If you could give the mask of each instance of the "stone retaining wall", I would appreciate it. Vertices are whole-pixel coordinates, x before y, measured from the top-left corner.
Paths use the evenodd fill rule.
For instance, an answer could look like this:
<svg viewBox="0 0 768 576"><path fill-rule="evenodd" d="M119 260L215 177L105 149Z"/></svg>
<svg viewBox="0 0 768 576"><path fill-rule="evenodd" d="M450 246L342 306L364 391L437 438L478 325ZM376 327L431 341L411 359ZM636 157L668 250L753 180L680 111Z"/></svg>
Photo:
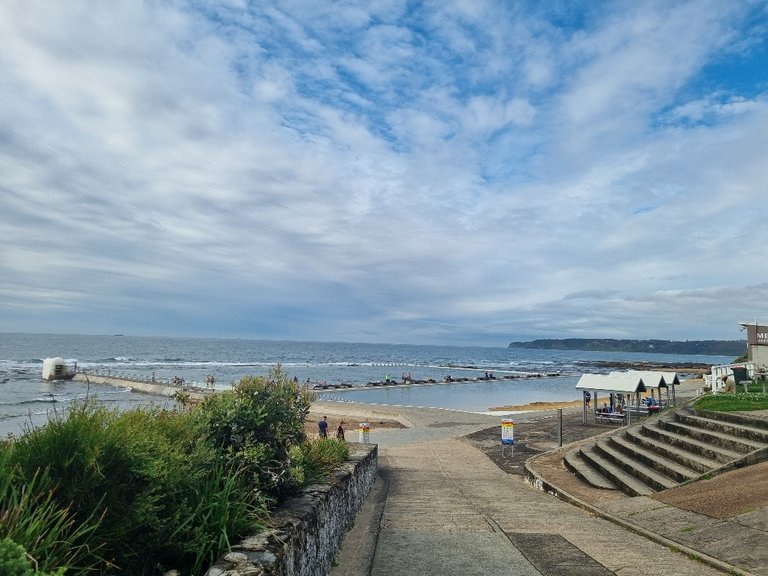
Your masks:
<svg viewBox="0 0 768 576"><path fill-rule="evenodd" d="M299 495L279 507L273 514L273 526L269 529L253 535L236 545L207 571L206 576L323 576L327 575L342 540L374 482L377 470L377 445L350 443L350 459L333 475L328 484L310 486Z"/></svg>

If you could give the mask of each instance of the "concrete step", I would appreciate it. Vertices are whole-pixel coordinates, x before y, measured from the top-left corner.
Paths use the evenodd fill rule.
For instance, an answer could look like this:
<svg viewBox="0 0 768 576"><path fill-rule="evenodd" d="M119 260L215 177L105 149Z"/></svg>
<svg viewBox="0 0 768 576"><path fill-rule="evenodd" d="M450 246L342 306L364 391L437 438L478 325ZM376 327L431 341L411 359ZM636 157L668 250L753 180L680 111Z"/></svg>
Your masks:
<svg viewBox="0 0 768 576"><path fill-rule="evenodd" d="M676 461L669 459L654 451L635 444L624 435L618 434L608 438L609 445L617 450L632 460L637 461L648 467L673 480L677 483L686 482L697 478L701 475L696 471L691 469Z"/></svg>
<svg viewBox="0 0 768 576"><path fill-rule="evenodd" d="M676 417L681 423L729 435L734 437L761 444L763 446L768 446L768 430L746 425L743 420L739 422L730 422L719 419L696 414L688 410L679 410Z"/></svg>
<svg viewBox="0 0 768 576"><path fill-rule="evenodd" d="M687 450L659 440L652 437L643 435L642 428L631 428L626 430L626 438L631 442L655 453L663 457L681 464L687 468L699 474L703 474L720 467L722 463L710 458L705 457L698 453Z"/></svg>
<svg viewBox="0 0 768 576"><path fill-rule="evenodd" d="M596 488L610 490L618 490L617 486L584 461L581 455L579 447L567 452L564 457L564 463L567 469L584 482Z"/></svg>
<svg viewBox="0 0 768 576"><path fill-rule="evenodd" d="M728 422L762 430L768 430L768 419L756 417L748 413L738 412L718 412L706 410L694 410L689 408L689 410L699 416L712 419Z"/></svg>
<svg viewBox="0 0 768 576"><path fill-rule="evenodd" d="M741 453L716 446L708 442L705 442L677 432L660 427L658 421L643 424L641 428L644 436L653 438L664 443L718 462L724 464L741 457Z"/></svg>
<svg viewBox="0 0 768 576"><path fill-rule="evenodd" d="M595 447L595 451L621 469L625 472L636 478L656 492L665 490L680 485L678 482L655 469L637 460L631 458L617 449L611 444L610 439L601 439L596 442Z"/></svg>
<svg viewBox="0 0 768 576"><path fill-rule="evenodd" d="M581 458L593 468L597 470L621 490L630 496L649 495L655 493L651 488L633 476L627 473L597 452L595 446L585 446L580 449L581 454Z"/></svg>
<svg viewBox="0 0 768 576"><path fill-rule="evenodd" d="M742 438L738 438L725 433L698 427L694 425L684 423L676 419L665 419L663 418L658 421L659 426L667 430L678 434L685 435L700 441L741 454L745 454L764 447L763 444Z"/></svg>

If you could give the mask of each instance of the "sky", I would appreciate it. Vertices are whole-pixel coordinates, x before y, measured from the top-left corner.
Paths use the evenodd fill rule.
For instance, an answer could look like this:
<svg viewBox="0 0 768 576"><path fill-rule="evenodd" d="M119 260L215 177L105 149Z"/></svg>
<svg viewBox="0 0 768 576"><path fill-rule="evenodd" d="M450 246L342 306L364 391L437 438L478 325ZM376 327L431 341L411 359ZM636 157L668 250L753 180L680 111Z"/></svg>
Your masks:
<svg viewBox="0 0 768 576"><path fill-rule="evenodd" d="M768 0L615 1L541 0L203 1L93 1L4 0L0 5L0 332L159 335L496 346L533 338L742 339L739 321L768 322Z"/></svg>

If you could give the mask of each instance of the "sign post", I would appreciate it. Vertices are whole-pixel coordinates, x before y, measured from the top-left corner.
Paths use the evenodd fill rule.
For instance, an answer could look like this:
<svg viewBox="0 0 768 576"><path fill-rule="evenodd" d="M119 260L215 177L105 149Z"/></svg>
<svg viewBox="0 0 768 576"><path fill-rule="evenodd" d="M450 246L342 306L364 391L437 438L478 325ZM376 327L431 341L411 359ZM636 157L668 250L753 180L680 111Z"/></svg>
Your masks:
<svg viewBox="0 0 768 576"><path fill-rule="evenodd" d="M502 444L507 445L514 445L514 421L510 419L503 419L501 425L501 440Z"/></svg>

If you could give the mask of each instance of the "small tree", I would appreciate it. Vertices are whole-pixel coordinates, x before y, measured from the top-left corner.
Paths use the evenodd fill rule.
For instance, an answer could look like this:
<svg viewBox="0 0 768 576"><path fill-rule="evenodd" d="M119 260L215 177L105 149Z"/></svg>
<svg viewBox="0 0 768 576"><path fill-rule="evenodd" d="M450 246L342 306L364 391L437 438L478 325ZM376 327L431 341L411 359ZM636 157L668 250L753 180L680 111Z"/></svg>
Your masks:
<svg viewBox="0 0 768 576"><path fill-rule="evenodd" d="M311 403L311 397L278 366L270 370L268 376L246 376L234 385L233 390L208 397L196 412L204 438L224 459L225 464L232 470L245 470L252 488L262 490L264 495L272 499L281 497L294 488L295 483L290 472L290 448L305 441L304 422Z"/></svg>

